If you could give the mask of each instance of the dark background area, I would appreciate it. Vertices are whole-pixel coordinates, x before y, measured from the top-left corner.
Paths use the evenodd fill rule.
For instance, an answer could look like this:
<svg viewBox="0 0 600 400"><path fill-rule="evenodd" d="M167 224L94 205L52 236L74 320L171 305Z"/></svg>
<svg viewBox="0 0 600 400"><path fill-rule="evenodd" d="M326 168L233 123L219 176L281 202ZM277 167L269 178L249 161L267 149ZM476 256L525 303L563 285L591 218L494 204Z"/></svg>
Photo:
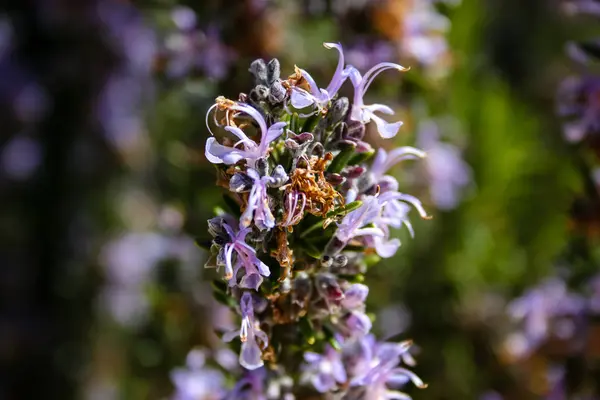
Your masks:
<svg viewBox="0 0 600 400"><path fill-rule="evenodd" d="M593 317L569 340L550 341L525 357L516 355L511 336L521 328L508 311L510 302L547 277L560 276L572 290L588 297L600 295L589 286L598 271L599 198L594 173L598 146L592 131L579 141L567 136L556 106L567 100L557 94L564 80L572 76L593 76L593 69L567 57L566 43L593 39L599 22L591 16L570 15L567 2L544 0L435 1L421 0L327 1L244 0L224 1L28 0L0 3L0 384L0 399L70 398L109 399L160 399L173 392L168 371L183 363L189 348L214 345L213 327L228 317L219 314L203 276L204 253L192 244L221 200L221 190L214 185L214 168L204 159L205 112L219 94L231 98L252 87L249 63L256 58L279 58L284 75L291 74L295 64L309 70L318 82L326 81L335 68L335 54L322 47L322 42L341 41L349 62L366 69L380 61L397 62L412 69L401 77L384 75L370 90L370 96L391 105L406 122L394 145L452 146L452 152L432 151L431 163L408 165L395 171L405 191L420 196L435 219L416 223L414 241L403 231L400 254L368 272L369 306L376 316L375 327L382 337L413 338L419 348L417 371L430 388L410 394L416 399L548 399L556 385L554 370L567 377L568 392L599 396L600 335ZM589 103L599 94L592 84L591 95L579 101ZM370 135L373 147L388 146ZM600 107L585 109L598 119ZM555 317L545 306L543 315Z"/></svg>

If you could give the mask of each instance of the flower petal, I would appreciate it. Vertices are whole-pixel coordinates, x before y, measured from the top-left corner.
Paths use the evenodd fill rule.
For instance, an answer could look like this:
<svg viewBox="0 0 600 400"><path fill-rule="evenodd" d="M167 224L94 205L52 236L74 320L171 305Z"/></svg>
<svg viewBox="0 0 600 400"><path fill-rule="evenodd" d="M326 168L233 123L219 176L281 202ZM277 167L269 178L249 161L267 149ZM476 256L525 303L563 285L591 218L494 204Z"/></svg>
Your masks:
<svg viewBox="0 0 600 400"><path fill-rule="evenodd" d="M347 375L344 367L342 363L341 363L338 358L337 360L332 361L332 372L333 376L338 383L342 383L346 382L347 378Z"/></svg>
<svg viewBox="0 0 600 400"><path fill-rule="evenodd" d="M259 273L262 275L266 277L270 276L270 270L268 266L261 261L257 259L259 261L256 263Z"/></svg>
<svg viewBox="0 0 600 400"><path fill-rule="evenodd" d="M227 332L223 334L222 338L223 342L230 342L234 339L239 337L240 335L240 330L236 330L228 332Z"/></svg>
<svg viewBox="0 0 600 400"><path fill-rule="evenodd" d="M239 359L240 365L247 369L252 370L262 367L264 364L262 358L261 360L262 353L257 343L254 339L255 338L250 336L248 341L242 343L240 355Z"/></svg>
<svg viewBox="0 0 600 400"><path fill-rule="evenodd" d="M386 240L383 238L376 237L374 241L375 243L375 249L378 255L383 258L389 258L393 256L397 251L401 244L397 237L390 240Z"/></svg>
<svg viewBox="0 0 600 400"><path fill-rule="evenodd" d="M311 352L305 352L304 355L304 360L309 363L316 363L321 361L323 357L323 356L317 353Z"/></svg>
<svg viewBox="0 0 600 400"><path fill-rule="evenodd" d="M268 129L266 137L261 141L261 146L267 146L268 148L268 144L272 142L280 136L282 135L287 124L286 122L279 122L270 126Z"/></svg>
<svg viewBox="0 0 600 400"><path fill-rule="evenodd" d="M390 138L395 137L403 123L402 121L391 123L388 122L371 112L365 109L364 114L368 119L372 120L376 123L377 129L379 133L382 138Z"/></svg>
<svg viewBox="0 0 600 400"><path fill-rule="evenodd" d="M239 284L240 287L249 289L258 290L263 281L263 280L262 276L256 273L250 273L252 274L248 274L244 275Z"/></svg>
<svg viewBox="0 0 600 400"><path fill-rule="evenodd" d="M344 293L345 297L342 301L342 305L346 308L351 310L360 307L364 306L364 302L369 292L369 288L365 285L361 284L353 284Z"/></svg>
<svg viewBox="0 0 600 400"><path fill-rule="evenodd" d="M207 138L205 149L205 155L209 162L216 164L224 163L230 165L236 163L245 157L245 151L234 148L225 146L218 143L214 137Z"/></svg>
<svg viewBox="0 0 600 400"><path fill-rule="evenodd" d="M315 97L306 91L300 88L294 87L291 93L290 101L293 107L297 109L302 109L313 105L316 101Z"/></svg>

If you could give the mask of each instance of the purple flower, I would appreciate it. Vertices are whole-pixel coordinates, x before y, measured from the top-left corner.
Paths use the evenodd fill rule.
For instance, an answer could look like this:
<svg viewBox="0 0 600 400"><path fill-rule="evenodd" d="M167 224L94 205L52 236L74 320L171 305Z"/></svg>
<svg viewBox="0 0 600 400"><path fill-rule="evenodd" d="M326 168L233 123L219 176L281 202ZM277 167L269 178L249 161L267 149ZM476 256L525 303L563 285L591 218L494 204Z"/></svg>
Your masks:
<svg viewBox="0 0 600 400"><path fill-rule="evenodd" d="M600 275L596 275L591 281L590 286L592 292L590 298L589 302L589 306L592 312L596 314L600 314Z"/></svg>
<svg viewBox="0 0 600 400"><path fill-rule="evenodd" d="M252 296L249 292L244 292L240 301L240 308L242 319L240 330L229 332L223 335L223 341L229 342L238 336L242 343L239 361L243 367L250 370L254 370L263 366L262 351L257 341L258 338L261 342L263 350L268 346L268 337L260 328L258 322L254 318L254 306Z"/></svg>
<svg viewBox="0 0 600 400"><path fill-rule="evenodd" d="M408 208L403 202L407 202L411 204L418 210L422 217L426 218L427 214L416 197L396 192L387 192L377 196L362 196L363 205L347 214L339 225L335 236L342 242L346 243L355 237L362 237L367 244L375 248L379 256L386 258L393 256L400 245L399 239L389 239L390 234L389 227L398 228L406 224L412 235L412 228L407 218Z"/></svg>
<svg viewBox="0 0 600 400"><path fill-rule="evenodd" d="M402 161L424 158L427 156L426 152L413 147L404 146L395 149L388 152L382 148L379 149L374 159L370 169L371 178L375 184L379 184L382 191L394 191L398 189L398 184L395 178L386 174L393 166Z"/></svg>
<svg viewBox="0 0 600 400"><path fill-rule="evenodd" d="M389 399L411 399L408 395L397 390L410 380L419 388L427 387L418 376L411 371L398 365L406 359L407 355L411 358L409 352L412 343L408 341L397 343L376 342L371 334L358 339L349 341L343 348L344 360L350 368L352 377L350 385L354 387L363 387L364 399L370 400Z"/></svg>
<svg viewBox="0 0 600 400"><path fill-rule="evenodd" d="M440 141L439 127L438 124L432 121L426 121L419 131L419 146L425 149L427 153L427 157L425 163L431 198L433 202L439 209L448 210L455 208L458 204L460 200L462 190L471 182L471 169L467 163L462 159L461 151L458 147L451 144Z"/></svg>
<svg viewBox="0 0 600 400"><path fill-rule="evenodd" d="M319 108L323 108L337 93L342 85L348 77L349 69L344 69L345 62L342 47L339 43L324 43L324 47L328 49L335 48L339 53L339 59L337 67L331 81L326 89L319 88L309 73L301 68L299 70L308 83L310 88L310 92L298 87L293 87L291 94L291 103L295 108L300 109L315 105Z"/></svg>
<svg viewBox="0 0 600 400"><path fill-rule="evenodd" d="M544 281L539 285L525 293L522 297L512 301L509 305L508 312L515 319L523 322L524 326L522 335L513 337L513 344L519 343L516 352L520 355L527 354L551 335L555 334L563 338L573 337L574 323L566 324L552 324L558 318L578 315L585 308L585 301L579 296L569 293L564 281L557 278L551 278ZM522 338L516 343L515 338Z"/></svg>
<svg viewBox="0 0 600 400"><path fill-rule="evenodd" d="M239 287L257 290L261 284L263 280L262 276L268 277L271 274L269 268L257 256L255 250L244 241L251 228L244 228L240 229L236 232L229 224L222 222L222 226L229 237L230 241L222 246L219 252L218 261L218 265L225 265L224 277L229 280L229 285L234 287L237 283L238 273L243 267L243 276L239 283Z"/></svg>
<svg viewBox="0 0 600 400"><path fill-rule="evenodd" d="M364 105L364 96L374 78L382 72L389 69L394 69L400 71L406 71L407 69L397 64L385 62L378 64L369 70L363 77L359 71L353 67L349 67L349 75L354 87L354 99L351 114L351 119L366 124L372 120L376 123L379 134L384 138L390 138L396 135L403 123L400 121L393 123L389 123L374 113L379 112L390 115L394 115L394 111L389 107L381 104Z"/></svg>
<svg viewBox="0 0 600 400"><path fill-rule="evenodd" d="M282 226L286 227L294 225L298 223L303 217L306 204L306 196L303 192L294 191L287 194L285 198L285 208L287 217Z"/></svg>
<svg viewBox="0 0 600 400"><path fill-rule="evenodd" d="M362 205L356 209L348 213L338 225L338 228L335 235L341 241L345 243L356 237L371 235L383 236L383 232L379 228L367 225L372 224L380 215L379 199L375 196L365 196L362 200Z"/></svg>
<svg viewBox="0 0 600 400"><path fill-rule="evenodd" d="M369 291L369 289L366 285L360 284L353 284L344 292L344 298L341 303L342 307L349 312L345 319L345 326L347 329L346 336L351 336L358 335L362 336L368 334L372 327L372 323L369 317L365 313L365 301Z"/></svg>
<svg viewBox="0 0 600 400"><path fill-rule="evenodd" d="M567 141L572 142L578 142L582 140L587 136L597 136L600 132L600 79L594 76L589 76L585 77L572 77L565 80L562 84L557 95L558 101L558 114L562 117L569 118L563 125L564 135Z"/></svg>
<svg viewBox="0 0 600 400"><path fill-rule="evenodd" d="M432 66L439 62L440 58L448 51L448 46L444 34L449 28L449 20L444 16L437 12L432 2L427 1L413 2L413 7L408 12L404 20L404 36L402 42L403 51L411 56L424 66Z"/></svg>
<svg viewBox="0 0 600 400"><path fill-rule="evenodd" d="M193 350L187 355L186 368L178 368L172 371L171 375L171 379L175 387L175 393L172 400L216 400L221 398L224 393L224 385L225 381L222 373L214 369L205 367L205 354L200 350Z"/></svg>
<svg viewBox="0 0 600 400"><path fill-rule="evenodd" d="M396 52L394 46L389 42L381 40L371 43L369 43L364 40L360 40L355 44L345 53L348 60L348 63L360 70L365 70L370 68L379 63L393 58Z"/></svg>
<svg viewBox="0 0 600 400"><path fill-rule="evenodd" d="M190 8L183 6L176 6L170 15L178 30L168 36L165 45L169 58L167 74L172 77L182 77L195 69L199 69L209 78L220 80L225 77L232 61L237 57L236 53L221 40L220 33L213 25L204 32L198 29L196 14Z"/></svg>
<svg viewBox="0 0 600 400"><path fill-rule="evenodd" d="M246 172L247 176L253 180L253 185L250 191L246 208L240 219L240 225L244 227L249 227L253 219L259 230L267 230L272 229L275 225L275 219L269 207L269 198L267 192L267 187L276 187L280 186L288 180L287 176L281 167L274 169L274 174L270 176L266 175L261 177L256 170L249 168ZM276 171L283 171L279 173Z"/></svg>
<svg viewBox="0 0 600 400"><path fill-rule="evenodd" d="M336 388L336 383L342 384L346 382L347 376L341 358L341 354L329 345L326 345L325 350L323 355L311 352L304 352L304 358L307 364L305 366L305 375L311 382L317 391L321 393L326 393Z"/></svg>
<svg viewBox="0 0 600 400"><path fill-rule="evenodd" d="M267 399L264 381L266 378L266 371L264 367L263 368L246 371L243 377L237 381L235 386L233 388L224 398L224 400L265 400Z"/></svg>
<svg viewBox="0 0 600 400"><path fill-rule="evenodd" d="M231 110L245 113L251 117L257 122L261 136L261 141L257 143L249 138L240 128L233 126L225 126L224 129L236 136L240 140L231 147L219 144L213 136L207 139L205 150L205 156L210 162L215 164L224 163L229 165L234 164L243 159L245 159L250 167L254 168L257 160L266 157L268 153L270 143L277 139L283 132L287 122L278 122L267 128L267 124L261 113L251 106L243 103L234 103L227 106L229 111ZM215 103L208 111L206 124L209 129L208 118L212 110L220 105Z"/></svg>

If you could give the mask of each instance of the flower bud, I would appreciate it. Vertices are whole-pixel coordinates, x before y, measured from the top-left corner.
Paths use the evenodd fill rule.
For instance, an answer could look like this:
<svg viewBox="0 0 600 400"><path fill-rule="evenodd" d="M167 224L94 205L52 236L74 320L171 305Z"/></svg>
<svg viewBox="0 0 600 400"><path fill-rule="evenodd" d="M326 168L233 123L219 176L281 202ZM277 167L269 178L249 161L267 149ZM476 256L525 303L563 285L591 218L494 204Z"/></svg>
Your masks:
<svg viewBox="0 0 600 400"><path fill-rule="evenodd" d="M280 78L280 64L278 60L274 58L274 59L270 60L266 67L266 83L270 84L271 85Z"/></svg>
<svg viewBox="0 0 600 400"><path fill-rule="evenodd" d="M250 191L253 185L253 181L251 177L244 173L238 172L233 175L230 180L229 185L230 190L237 193L247 192Z"/></svg>
<svg viewBox="0 0 600 400"><path fill-rule="evenodd" d="M270 86L269 90L268 101L273 104L277 104L282 102L284 99L286 94L286 90L281 83L282 82L276 81Z"/></svg>
<svg viewBox="0 0 600 400"><path fill-rule="evenodd" d="M267 82L267 67L263 59L257 59L251 63L249 70L255 78L256 85L263 84Z"/></svg>
<svg viewBox="0 0 600 400"><path fill-rule="evenodd" d="M329 110L327 117L327 121L330 126L334 126L340 122L344 119L348 111L349 107L349 100L345 97L341 97L333 102L332 106Z"/></svg>
<svg viewBox="0 0 600 400"><path fill-rule="evenodd" d="M274 169L271 174L272 182L268 182L268 186L276 188L281 186L287 182L289 178L285 170L282 165L277 165Z"/></svg>

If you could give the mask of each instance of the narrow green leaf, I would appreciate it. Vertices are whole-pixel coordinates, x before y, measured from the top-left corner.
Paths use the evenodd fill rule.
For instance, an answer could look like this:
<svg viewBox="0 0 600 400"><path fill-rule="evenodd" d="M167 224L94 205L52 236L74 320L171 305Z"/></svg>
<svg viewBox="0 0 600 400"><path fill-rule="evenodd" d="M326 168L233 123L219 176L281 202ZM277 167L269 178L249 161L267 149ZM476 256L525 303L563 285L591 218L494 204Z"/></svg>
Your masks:
<svg viewBox="0 0 600 400"><path fill-rule="evenodd" d="M352 155L347 164L348 165L356 165L364 162L369 159L375 154L375 150L374 150L367 152L363 153L359 153Z"/></svg>
<svg viewBox="0 0 600 400"><path fill-rule="evenodd" d="M302 128L302 132L310 132L312 133L315 128L320 120L321 116L319 113L315 113L315 114L311 116L306 119Z"/></svg>
<svg viewBox="0 0 600 400"><path fill-rule="evenodd" d="M299 117L297 113L293 113L291 117L290 126L290 130L295 133L298 134L300 129L300 124Z"/></svg>
<svg viewBox="0 0 600 400"><path fill-rule="evenodd" d="M322 253L318 248L311 244L306 242L301 242L299 245L306 254L316 259L320 259L322 255Z"/></svg>
<svg viewBox="0 0 600 400"><path fill-rule="evenodd" d="M355 152L355 147L349 146L335 156L328 168L327 171L331 173L340 173L344 167L348 164L348 162L352 156Z"/></svg>
<svg viewBox="0 0 600 400"><path fill-rule="evenodd" d="M331 218L337 215L344 214L354 210L358 208L362 205L362 201L358 200L347 204L341 207L336 208L336 209L326 214L326 218Z"/></svg>

